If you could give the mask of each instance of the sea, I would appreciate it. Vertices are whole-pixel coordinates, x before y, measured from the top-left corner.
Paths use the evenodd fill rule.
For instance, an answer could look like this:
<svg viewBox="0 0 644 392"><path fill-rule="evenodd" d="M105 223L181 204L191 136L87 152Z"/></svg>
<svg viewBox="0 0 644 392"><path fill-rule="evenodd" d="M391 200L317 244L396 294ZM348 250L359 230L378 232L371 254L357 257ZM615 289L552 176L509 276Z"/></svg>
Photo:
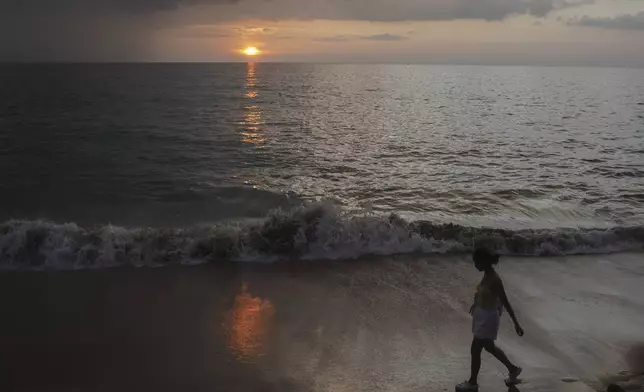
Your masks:
<svg viewBox="0 0 644 392"><path fill-rule="evenodd" d="M208 263L349 260L381 255L465 253L482 244L505 255L538 256L639 251L644 245L644 69L606 68L361 64L217 63L213 64L0 64L0 270L48 270Z"/></svg>

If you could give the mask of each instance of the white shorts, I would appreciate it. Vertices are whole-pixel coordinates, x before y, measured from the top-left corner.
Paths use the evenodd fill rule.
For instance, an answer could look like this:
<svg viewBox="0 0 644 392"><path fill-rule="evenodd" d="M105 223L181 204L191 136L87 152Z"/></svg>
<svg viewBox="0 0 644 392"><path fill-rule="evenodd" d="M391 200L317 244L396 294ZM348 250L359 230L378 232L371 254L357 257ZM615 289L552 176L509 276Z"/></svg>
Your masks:
<svg viewBox="0 0 644 392"><path fill-rule="evenodd" d="M472 331L475 338L487 340L496 340L500 324L500 318L501 314L500 309L494 308L483 308L476 306L472 313L473 320L472 325Z"/></svg>

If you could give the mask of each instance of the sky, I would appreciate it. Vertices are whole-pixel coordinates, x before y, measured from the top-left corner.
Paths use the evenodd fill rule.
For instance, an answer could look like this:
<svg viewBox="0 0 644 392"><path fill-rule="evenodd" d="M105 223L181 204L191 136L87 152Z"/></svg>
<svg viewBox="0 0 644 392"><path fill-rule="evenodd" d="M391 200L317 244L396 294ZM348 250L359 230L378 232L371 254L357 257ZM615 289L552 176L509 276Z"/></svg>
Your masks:
<svg viewBox="0 0 644 392"><path fill-rule="evenodd" d="M240 49L255 45L262 52L257 61L419 63L555 65L644 66L644 0L0 0L0 61L137 62L141 61L168 62L247 61Z"/></svg>

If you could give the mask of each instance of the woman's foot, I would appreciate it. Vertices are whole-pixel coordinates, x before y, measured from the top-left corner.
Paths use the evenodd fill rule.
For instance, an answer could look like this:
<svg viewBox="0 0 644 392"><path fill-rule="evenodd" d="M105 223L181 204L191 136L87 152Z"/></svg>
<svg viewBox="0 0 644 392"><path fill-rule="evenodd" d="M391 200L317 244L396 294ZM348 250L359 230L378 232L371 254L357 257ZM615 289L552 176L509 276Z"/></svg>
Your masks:
<svg viewBox="0 0 644 392"><path fill-rule="evenodd" d="M477 392L478 390L478 386L477 384L473 384L468 381L464 381L456 386L456 391L459 392Z"/></svg>
<svg viewBox="0 0 644 392"><path fill-rule="evenodd" d="M510 370L508 379L506 379L506 384L513 384L517 382L519 376L522 372L522 368L515 366L513 370Z"/></svg>

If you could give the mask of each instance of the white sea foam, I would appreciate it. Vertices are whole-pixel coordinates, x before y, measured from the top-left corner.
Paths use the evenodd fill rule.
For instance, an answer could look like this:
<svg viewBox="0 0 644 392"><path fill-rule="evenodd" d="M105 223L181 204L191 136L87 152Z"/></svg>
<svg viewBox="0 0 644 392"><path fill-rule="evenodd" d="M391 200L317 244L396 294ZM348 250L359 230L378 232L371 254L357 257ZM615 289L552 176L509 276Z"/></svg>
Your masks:
<svg viewBox="0 0 644 392"><path fill-rule="evenodd" d="M179 229L139 228L125 228L108 225L100 227L82 227L74 223L59 224L42 221L10 221L0 224L0 269L32 269L36 270L100 268L124 265L137 266L159 266L171 264L195 264L226 261L269 262L284 260L329 260L352 259L369 255L464 253L470 251L475 245L486 245L504 254L519 255L548 255L608 253L643 249L644 241L644 227L619 227L595 229L509 230L434 223L426 221L408 222L397 216L349 215L332 204L315 204L288 210L275 210L260 222L230 223Z"/></svg>

